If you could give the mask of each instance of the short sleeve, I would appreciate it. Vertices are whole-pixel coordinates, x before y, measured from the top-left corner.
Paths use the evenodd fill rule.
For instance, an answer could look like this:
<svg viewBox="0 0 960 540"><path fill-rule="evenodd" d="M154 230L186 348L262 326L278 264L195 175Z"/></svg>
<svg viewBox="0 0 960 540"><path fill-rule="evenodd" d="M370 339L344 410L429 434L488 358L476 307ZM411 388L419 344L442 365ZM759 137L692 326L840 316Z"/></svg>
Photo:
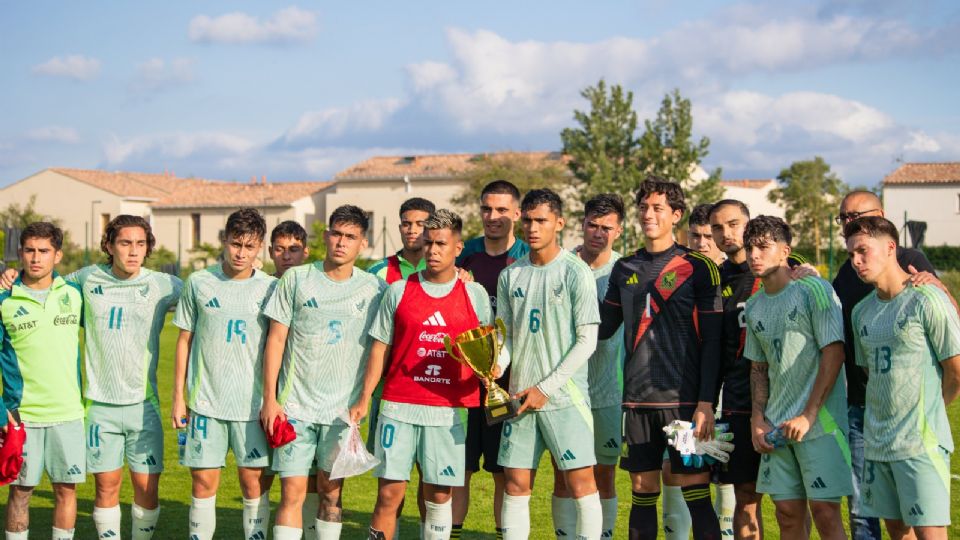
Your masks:
<svg viewBox="0 0 960 540"><path fill-rule="evenodd" d="M586 265L577 262L573 265L573 270L568 273L567 285L571 293L571 298L573 309L573 319L574 327L587 325L600 324L600 318L597 300L596 281L589 269Z"/></svg>
<svg viewBox="0 0 960 540"><path fill-rule="evenodd" d="M392 340L394 328L394 315L401 299L406 285L406 281L398 281L387 289L382 295L376 316L374 319L369 332L370 337L388 345L392 344Z"/></svg>
<svg viewBox="0 0 960 540"><path fill-rule="evenodd" d="M504 321L508 333L512 333L513 316L509 293L509 272L505 270L499 274L497 285L497 317Z"/></svg>
<svg viewBox="0 0 960 540"><path fill-rule="evenodd" d="M807 303L814 339L819 350L831 344L837 342L844 343L842 310L840 301L830 283L818 277L807 277L799 281L805 287L807 295Z"/></svg>
<svg viewBox="0 0 960 540"><path fill-rule="evenodd" d="M176 311L173 320L173 324L182 330L194 332L195 328L197 315L196 296L194 281L191 276L186 283L177 305Z"/></svg>
<svg viewBox="0 0 960 540"><path fill-rule="evenodd" d="M853 331L852 334L854 356L855 364L865 368L870 368L866 358L866 352L860 336L859 332ZM854 308L851 318L851 325L853 329L860 327L861 323L862 304L858 304L858 306Z"/></svg>
<svg viewBox="0 0 960 540"><path fill-rule="evenodd" d="M747 316L747 324L745 330L746 336L743 357L754 362L766 363L767 360L761 344L754 332L749 316Z"/></svg>
<svg viewBox="0 0 960 540"><path fill-rule="evenodd" d="M696 254L694 260L694 287L696 307L698 311L705 313L716 312L722 312L722 296L721 292L719 270L714 262Z"/></svg>
<svg viewBox="0 0 960 540"><path fill-rule="evenodd" d="M289 328L294 315L294 301L296 293L299 273L295 271L287 271L280 280L268 302L264 311L265 316Z"/></svg>
<svg viewBox="0 0 960 540"><path fill-rule="evenodd" d="M923 296L923 307L921 315L929 344L938 362L943 361L954 356L960 355L960 318L943 291L933 285L924 285L916 288Z"/></svg>
<svg viewBox="0 0 960 540"><path fill-rule="evenodd" d="M181 279L175 276L169 275L167 278L167 288L166 294L162 301L165 310L176 305L183 291L184 283Z"/></svg>
<svg viewBox="0 0 960 540"><path fill-rule="evenodd" d="M490 303L489 296L484 288L477 283L473 282L466 284L468 294L479 322L484 325L488 325L493 323L493 318L492 309Z"/></svg>

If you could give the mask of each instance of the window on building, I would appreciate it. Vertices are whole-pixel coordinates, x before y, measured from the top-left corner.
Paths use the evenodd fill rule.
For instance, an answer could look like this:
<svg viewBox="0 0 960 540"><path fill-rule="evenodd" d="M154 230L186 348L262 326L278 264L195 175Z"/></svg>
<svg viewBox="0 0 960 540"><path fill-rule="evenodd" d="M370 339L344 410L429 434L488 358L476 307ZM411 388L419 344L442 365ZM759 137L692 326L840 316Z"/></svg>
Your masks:
<svg viewBox="0 0 960 540"><path fill-rule="evenodd" d="M101 217L100 222L100 229L101 233L107 230L107 227L110 222L111 217L109 213L102 213L100 217Z"/></svg>
<svg viewBox="0 0 960 540"><path fill-rule="evenodd" d="M191 244L192 248L198 248L201 242L201 216L199 213L191 214L191 222L192 226L191 231Z"/></svg>

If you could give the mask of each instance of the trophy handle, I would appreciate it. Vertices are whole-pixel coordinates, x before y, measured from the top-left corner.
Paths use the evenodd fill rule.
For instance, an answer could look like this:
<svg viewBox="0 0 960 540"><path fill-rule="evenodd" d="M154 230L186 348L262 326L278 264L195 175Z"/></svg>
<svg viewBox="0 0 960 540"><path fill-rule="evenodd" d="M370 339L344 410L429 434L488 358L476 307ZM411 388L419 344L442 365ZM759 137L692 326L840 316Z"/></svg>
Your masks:
<svg viewBox="0 0 960 540"><path fill-rule="evenodd" d="M501 318L495 318L494 325L497 333L496 340L497 345L495 363L499 361L499 356L505 342L506 333L505 324Z"/></svg>
<svg viewBox="0 0 960 540"><path fill-rule="evenodd" d="M449 356L459 362L464 364L469 365L463 357L455 352L454 348L454 344L449 335L444 335L443 340L445 348Z"/></svg>

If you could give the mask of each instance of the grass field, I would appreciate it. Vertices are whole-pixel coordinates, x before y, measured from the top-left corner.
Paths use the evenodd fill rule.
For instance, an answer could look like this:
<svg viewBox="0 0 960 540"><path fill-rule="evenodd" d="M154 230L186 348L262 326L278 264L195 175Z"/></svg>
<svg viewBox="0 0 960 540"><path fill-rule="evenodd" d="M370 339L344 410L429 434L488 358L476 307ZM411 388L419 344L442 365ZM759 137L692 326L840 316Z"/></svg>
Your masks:
<svg viewBox="0 0 960 540"><path fill-rule="evenodd" d="M155 539L161 540L187 537L187 520L191 491L188 471L177 463L176 436L169 424L172 370L176 329L168 323L162 335L159 374L160 395L166 430L165 462L167 470L161 477L160 491L162 512ZM364 539L376 496L376 480L368 475L346 481L344 500L344 525L342 539ZM241 498L232 456L224 472L218 498L218 522L216 538L233 540L242 538L241 520ZM464 527L463 539L491 539L495 537L492 515L493 485L488 475L480 473L474 477L470 513ZM552 488L549 460L545 458L541 465L542 472L531 503L532 539L553 539L550 510L550 495ZM32 538L47 538L50 533L51 514L53 495L48 482L44 481L35 491L31 514ZM96 532L90 517L93 508L94 484L92 476L88 476L88 481L78 487L78 514L76 539L96 539ZM615 538L626 538L630 496L630 485L626 473L618 472L618 492L620 499L620 511ZM401 538L418 538L418 524L413 481L401 525ZM952 464L953 500L952 506L954 526L949 537L960 535L960 506L957 502L957 485L960 478L960 460L954 459ZM767 538L779 538L772 505L766 498L763 510ZM126 481L121 497L123 512L123 535L129 537L129 506L133 498ZM949 409L951 425L956 426L960 416L960 405L955 403ZM279 481L274 485L271 497L274 507L279 499ZM6 503L6 489L2 498Z"/></svg>

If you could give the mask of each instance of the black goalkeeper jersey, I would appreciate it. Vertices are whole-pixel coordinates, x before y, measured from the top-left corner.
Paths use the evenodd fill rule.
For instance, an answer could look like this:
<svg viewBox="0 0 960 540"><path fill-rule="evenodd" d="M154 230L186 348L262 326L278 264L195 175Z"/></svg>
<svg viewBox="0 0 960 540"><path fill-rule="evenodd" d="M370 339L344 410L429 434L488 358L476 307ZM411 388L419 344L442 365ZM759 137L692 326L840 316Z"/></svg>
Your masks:
<svg viewBox="0 0 960 540"><path fill-rule="evenodd" d="M652 253L640 248L633 256L621 258L613 268L605 298L601 305L600 339L610 338L623 323L626 357L623 379L623 406L640 408L668 408L715 401L720 370L722 318L719 271L715 263L705 256L675 244L664 252Z"/></svg>
<svg viewBox="0 0 960 540"><path fill-rule="evenodd" d="M746 262L738 264L728 260L719 265L723 306L722 402L723 415L734 414L750 415L752 411L752 403L749 379L750 361L742 357L746 338L744 308L746 301L761 288L761 280L753 276ZM805 263L804 258L791 254L788 259L788 265L792 267Z"/></svg>

